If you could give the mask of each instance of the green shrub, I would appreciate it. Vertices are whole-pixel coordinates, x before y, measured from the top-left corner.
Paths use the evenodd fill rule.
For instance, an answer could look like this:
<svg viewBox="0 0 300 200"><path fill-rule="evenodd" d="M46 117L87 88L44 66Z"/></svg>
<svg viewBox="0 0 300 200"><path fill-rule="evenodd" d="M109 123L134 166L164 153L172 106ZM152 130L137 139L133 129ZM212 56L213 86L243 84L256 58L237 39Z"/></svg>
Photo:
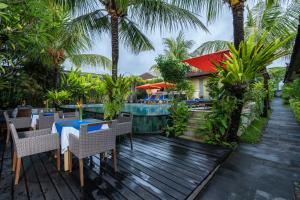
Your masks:
<svg viewBox="0 0 300 200"><path fill-rule="evenodd" d="M291 99L300 100L300 95L299 91L300 85L300 78L295 80L291 83L286 83L283 87L282 91L282 95L281 96L285 104L289 104L290 103L289 100Z"/></svg>
<svg viewBox="0 0 300 200"><path fill-rule="evenodd" d="M169 109L170 114L170 118L166 131L168 137L172 136L173 137L177 137L183 134L186 129L188 120L188 115L189 115L188 111L188 107L185 103L181 102L177 103L176 101Z"/></svg>
<svg viewBox="0 0 300 200"><path fill-rule="evenodd" d="M121 111L124 106L126 100L130 94L131 79L123 76L121 75L115 80L109 75L106 74L102 76L104 85L105 93L107 97L105 100L104 105L104 118L110 120L115 119Z"/></svg>
<svg viewBox="0 0 300 200"><path fill-rule="evenodd" d="M245 132L241 135L240 140L241 142L245 143L254 144L259 142L264 128L268 120L267 118L258 118L254 120L249 127L246 128Z"/></svg>
<svg viewBox="0 0 300 200"><path fill-rule="evenodd" d="M300 122L300 101L294 100L290 100L290 105L293 111L298 122Z"/></svg>

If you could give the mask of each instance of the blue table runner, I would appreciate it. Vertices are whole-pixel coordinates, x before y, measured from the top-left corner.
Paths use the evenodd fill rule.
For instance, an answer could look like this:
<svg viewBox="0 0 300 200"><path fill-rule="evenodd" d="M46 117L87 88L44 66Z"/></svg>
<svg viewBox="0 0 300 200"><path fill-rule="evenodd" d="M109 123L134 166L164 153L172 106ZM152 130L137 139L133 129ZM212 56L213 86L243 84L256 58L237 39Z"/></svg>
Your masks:
<svg viewBox="0 0 300 200"><path fill-rule="evenodd" d="M67 120L59 122L55 122L56 129L58 134L61 135L61 134L63 127L72 127L78 130L80 130L80 126L83 124L85 124L101 122L101 120L93 119L85 119L81 120ZM89 126L88 128L88 132L99 130L101 130L102 126L103 125L97 125L93 126Z"/></svg>

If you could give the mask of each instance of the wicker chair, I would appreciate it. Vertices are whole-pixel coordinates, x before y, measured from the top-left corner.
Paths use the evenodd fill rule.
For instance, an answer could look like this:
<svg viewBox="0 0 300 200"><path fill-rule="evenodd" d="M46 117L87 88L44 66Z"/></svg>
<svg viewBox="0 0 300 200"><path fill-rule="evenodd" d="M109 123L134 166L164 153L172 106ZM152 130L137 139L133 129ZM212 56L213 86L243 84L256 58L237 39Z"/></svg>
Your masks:
<svg viewBox="0 0 300 200"><path fill-rule="evenodd" d="M78 111L74 112L69 112L63 113L60 111L54 114L54 119L55 123L57 121L72 120L76 120L80 118L79 113Z"/></svg>
<svg viewBox="0 0 300 200"><path fill-rule="evenodd" d="M6 121L7 129L7 133L6 144L8 144L10 139L10 125L8 124L12 123L14 124L16 129L31 129L31 117L23 117L11 118L9 117L7 112L6 111L3 113Z"/></svg>
<svg viewBox="0 0 300 200"><path fill-rule="evenodd" d="M69 136L69 160L70 172L72 172L72 153L79 159L80 183L81 187L85 186L84 185L83 162L83 158L89 157L98 154L108 151L112 150L113 163L115 172L117 170L116 149L116 134L115 136L116 128L116 121L104 122L90 124L81 125L80 129L80 133L79 138L71 134ZM90 126L100 125L103 124L110 124L110 129L101 130L90 132L87 131Z"/></svg>
<svg viewBox="0 0 300 200"><path fill-rule="evenodd" d="M13 123L10 123L10 127L14 144L13 161L13 171L16 171L15 180L15 185L17 185L19 181L20 172L21 164L21 158L27 156L36 154L49 151L56 150L56 154L57 166L58 170L60 170L60 148L59 137L57 134L53 134L51 133L51 129L46 129L30 131L17 133L16 129Z"/></svg>
<svg viewBox="0 0 300 200"><path fill-rule="evenodd" d="M43 113L39 113L38 125L38 129L42 129L51 128L54 122L54 116L44 116L44 114Z"/></svg>
<svg viewBox="0 0 300 200"><path fill-rule="evenodd" d="M132 138L132 127L133 115L130 113L121 113L117 119L117 127L116 136L124 135L128 135L130 140L131 150L133 149Z"/></svg>
<svg viewBox="0 0 300 200"><path fill-rule="evenodd" d="M32 111L32 109L30 108L18 108L17 117L31 117Z"/></svg>

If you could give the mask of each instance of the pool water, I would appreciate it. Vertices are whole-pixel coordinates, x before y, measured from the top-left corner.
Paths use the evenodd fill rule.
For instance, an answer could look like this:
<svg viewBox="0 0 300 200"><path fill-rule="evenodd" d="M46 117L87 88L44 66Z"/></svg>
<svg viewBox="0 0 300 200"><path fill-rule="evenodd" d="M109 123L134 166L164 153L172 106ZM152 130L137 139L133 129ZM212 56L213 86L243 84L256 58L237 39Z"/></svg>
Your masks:
<svg viewBox="0 0 300 200"><path fill-rule="evenodd" d="M165 115L169 115L168 107L169 109L170 105L165 104L161 105L157 105L139 104L125 104L124 109L123 107L122 112L127 112L131 113L135 116L150 116ZM103 107L103 105L99 105L92 107L87 107L84 109L85 111L98 112L102 113L104 112Z"/></svg>
<svg viewBox="0 0 300 200"><path fill-rule="evenodd" d="M167 104L151 105L147 104L125 104L124 109L123 107L122 112L128 112L133 114L133 133L140 134L155 134L164 132L167 125L167 122L169 117L169 113L168 109L171 105ZM84 106L84 117L90 118L94 118L103 119L103 112L104 114L103 104L89 104ZM66 105L61 107L64 109L74 109L77 107L74 105Z"/></svg>

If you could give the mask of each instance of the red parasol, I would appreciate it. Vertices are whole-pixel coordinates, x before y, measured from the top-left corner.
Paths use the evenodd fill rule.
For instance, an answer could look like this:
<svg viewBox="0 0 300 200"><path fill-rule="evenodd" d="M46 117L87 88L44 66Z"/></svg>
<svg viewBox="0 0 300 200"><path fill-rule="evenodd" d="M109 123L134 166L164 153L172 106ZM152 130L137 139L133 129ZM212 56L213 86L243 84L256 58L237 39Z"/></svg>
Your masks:
<svg viewBox="0 0 300 200"><path fill-rule="evenodd" d="M160 89L160 87L154 86L151 84L144 84L146 85L142 85L135 87L138 89L143 89L147 90L156 89Z"/></svg>
<svg viewBox="0 0 300 200"><path fill-rule="evenodd" d="M183 62L187 63L203 71L204 72L215 72L217 71L215 67L216 64L220 64L228 58L225 57L230 55L229 50L221 50L223 51L218 51L214 53L203 55L197 57L186 59L181 62Z"/></svg>
<svg viewBox="0 0 300 200"><path fill-rule="evenodd" d="M158 87L163 88L172 88L176 87L176 84L165 82L161 82L152 84L150 85Z"/></svg>

